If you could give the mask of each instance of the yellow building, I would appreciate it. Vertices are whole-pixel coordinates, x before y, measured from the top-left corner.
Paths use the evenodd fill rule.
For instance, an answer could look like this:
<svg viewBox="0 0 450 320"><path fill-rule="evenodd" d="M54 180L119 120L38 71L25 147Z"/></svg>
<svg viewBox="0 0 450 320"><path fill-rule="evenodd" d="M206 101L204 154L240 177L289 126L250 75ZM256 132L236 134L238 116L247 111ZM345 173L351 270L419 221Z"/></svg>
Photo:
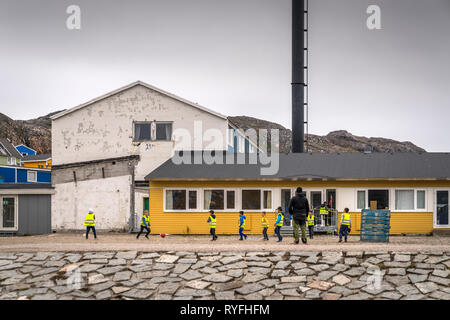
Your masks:
<svg viewBox="0 0 450 320"><path fill-rule="evenodd" d="M50 154L38 154L36 155L31 155L23 157L21 161L22 161L24 167L38 168L43 169L51 169L52 165L52 161L51 156Z"/></svg>
<svg viewBox="0 0 450 320"><path fill-rule="evenodd" d="M260 169L268 165L254 164L179 164L179 158L175 161L169 160L146 177L150 181L149 207L153 233L163 232L171 234L209 234L209 227L206 222L209 210L214 208L217 218L217 234L238 234L238 213L241 209L247 214L246 231L250 234L258 234L262 233L261 212L266 210L270 225L269 232L273 231L275 220L275 211L278 206L286 208L297 187L302 187L312 207L318 207L324 200L341 213L346 207L350 209L352 224L352 234L360 234L361 210L375 204L378 209L390 208L391 212L391 234L428 234L438 229L446 230L450 228L449 218L450 168L450 154L436 153L412 154L367 154L351 153L347 154L299 154L279 155L277 173L272 175L262 175Z"/></svg>

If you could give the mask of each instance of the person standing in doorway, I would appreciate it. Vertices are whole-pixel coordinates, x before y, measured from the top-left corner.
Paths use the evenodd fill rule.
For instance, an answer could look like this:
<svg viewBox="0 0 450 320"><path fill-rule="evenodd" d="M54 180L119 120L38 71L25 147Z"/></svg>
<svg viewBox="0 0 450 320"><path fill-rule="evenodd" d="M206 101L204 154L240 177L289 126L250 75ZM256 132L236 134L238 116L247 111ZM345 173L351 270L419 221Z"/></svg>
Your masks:
<svg viewBox="0 0 450 320"><path fill-rule="evenodd" d="M307 245L306 228L306 221L307 215L310 210L309 203L303 192L301 187L297 187L295 196L290 200L288 208L289 212L293 217L293 221L295 244L299 244L299 228L301 229L302 235L302 242Z"/></svg>
<svg viewBox="0 0 450 320"><path fill-rule="evenodd" d="M313 239L314 233L315 218L313 213L311 212L310 211L307 217L307 222L309 234L310 239Z"/></svg>
<svg viewBox="0 0 450 320"><path fill-rule="evenodd" d="M283 238L281 235L281 227L283 226L284 220L284 215L282 211L282 207L278 207L277 210L277 216L275 224L275 232L278 237L278 241L276 242L281 242Z"/></svg>
<svg viewBox="0 0 450 320"><path fill-rule="evenodd" d="M211 242L212 241L216 241L218 237L217 238L216 231L216 221L217 223L216 217L214 211L215 210L211 210L209 211L210 215L208 218L207 223L209 223L210 227L210 233L212 236Z"/></svg>
<svg viewBox="0 0 450 320"><path fill-rule="evenodd" d="M141 227L139 232L136 238L139 239L139 237L144 230L148 231L147 232L145 236L148 240L149 239L148 236L150 233L151 232L150 227L149 213L148 210L145 210L141 220Z"/></svg>
<svg viewBox="0 0 450 320"><path fill-rule="evenodd" d="M266 216L266 212L262 212L262 221L263 235L263 239L264 241L268 241L269 240L267 232L269 224Z"/></svg>
<svg viewBox="0 0 450 320"><path fill-rule="evenodd" d="M243 211L240 211L239 214L240 215L239 220L239 229L240 241L244 240L244 238L247 239L247 235L243 233L245 226L245 224L246 216L245 216Z"/></svg>
<svg viewBox="0 0 450 320"><path fill-rule="evenodd" d="M346 243L347 241L347 236L351 229L351 219L348 208L346 208L345 207L344 212L341 217L341 225L339 231L339 242L342 242L342 237L344 237Z"/></svg>
<svg viewBox="0 0 450 320"><path fill-rule="evenodd" d="M329 209L327 205L327 204L326 200L319 208L320 212L319 212L321 220L321 226L326 227L324 226L328 226L328 223Z"/></svg>
<svg viewBox="0 0 450 320"><path fill-rule="evenodd" d="M95 239L97 239L95 225L95 217L93 209L89 208L89 213L87 214L84 222L83 225L86 226L86 239L88 239L88 236L91 229L92 229L94 236Z"/></svg>

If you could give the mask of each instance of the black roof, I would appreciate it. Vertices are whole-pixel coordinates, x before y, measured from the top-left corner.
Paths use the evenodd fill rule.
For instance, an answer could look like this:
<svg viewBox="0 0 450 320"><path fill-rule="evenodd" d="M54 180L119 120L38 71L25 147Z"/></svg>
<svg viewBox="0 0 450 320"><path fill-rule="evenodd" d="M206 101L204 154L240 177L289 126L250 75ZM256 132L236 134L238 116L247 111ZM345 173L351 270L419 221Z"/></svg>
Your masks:
<svg viewBox="0 0 450 320"><path fill-rule="evenodd" d="M32 155L24 156L22 160L22 161L26 162L27 161L42 161L47 160L51 158L51 154L35 154L37 155Z"/></svg>
<svg viewBox="0 0 450 320"><path fill-rule="evenodd" d="M53 189L51 183L21 183L17 184L13 183L0 183L0 189Z"/></svg>
<svg viewBox="0 0 450 320"><path fill-rule="evenodd" d="M274 175L261 175L261 168L267 168L269 165L249 164L248 155L245 164L183 164L177 165L170 159L146 176L146 180L152 180L181 179L185 180L206 179L214 179L221 180L232 179L303 180L372 179L432 179L445 180L450 179L450 153L336 153L332 154L320 153L310 153L294 154L279 154L279 171ZM189 157L193 160L194 154L201 157L201 152L188 152ZM222 153L226 156L233 157L236 163L236 154Z"/></svg>
<svg viewBox="0 0 450 320"><path fill-rule="evenodd" d="M18 158L22 158L22 156L17 150L11 142L9 142L9 140L5 138L0 138L0 143L4 148L8 154L4 154L2 150L0 148L0 155L13 157Z"/></svg>

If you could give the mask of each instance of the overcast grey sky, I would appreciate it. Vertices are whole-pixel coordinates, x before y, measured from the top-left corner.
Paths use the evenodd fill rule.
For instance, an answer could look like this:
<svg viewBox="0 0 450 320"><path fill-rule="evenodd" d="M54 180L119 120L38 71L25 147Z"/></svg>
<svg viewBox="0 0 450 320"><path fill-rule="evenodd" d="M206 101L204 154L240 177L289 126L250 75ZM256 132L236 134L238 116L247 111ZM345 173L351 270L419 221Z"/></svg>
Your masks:
<svg viewBox="0 0 450 320"><path fill-rule="evenodd" d="M15 119L29 119L61 109L72 107L137 80L141 80L227 115L247 115L277 122L291 128L291 0L133 0L123 1L101 0L0 0L0 111ZM409 140L430 151L450 151L450 0L313 0L310 4L310 133L325 134L332 130L345 129L357 135L387 137L399 140ZM66 8L73 3L81 7L81 30L67 30L66 25ZM382 30L368 30L366 8L373 3L381 7Z"/></svg>

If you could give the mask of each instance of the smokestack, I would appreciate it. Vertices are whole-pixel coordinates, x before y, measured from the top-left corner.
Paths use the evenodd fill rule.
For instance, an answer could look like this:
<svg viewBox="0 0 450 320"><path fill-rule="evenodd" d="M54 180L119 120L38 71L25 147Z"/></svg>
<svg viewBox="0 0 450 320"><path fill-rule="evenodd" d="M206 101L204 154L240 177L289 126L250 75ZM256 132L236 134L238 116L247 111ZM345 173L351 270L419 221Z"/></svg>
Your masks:
<svg viewBox="0 0 450 320"><path fill-rule="evenodd" d="M292 153L304 153L304 89L305 85L304 72L305 65L304 52L304 39L305 17L305 12L304 0L292 0Z"/></svg>

